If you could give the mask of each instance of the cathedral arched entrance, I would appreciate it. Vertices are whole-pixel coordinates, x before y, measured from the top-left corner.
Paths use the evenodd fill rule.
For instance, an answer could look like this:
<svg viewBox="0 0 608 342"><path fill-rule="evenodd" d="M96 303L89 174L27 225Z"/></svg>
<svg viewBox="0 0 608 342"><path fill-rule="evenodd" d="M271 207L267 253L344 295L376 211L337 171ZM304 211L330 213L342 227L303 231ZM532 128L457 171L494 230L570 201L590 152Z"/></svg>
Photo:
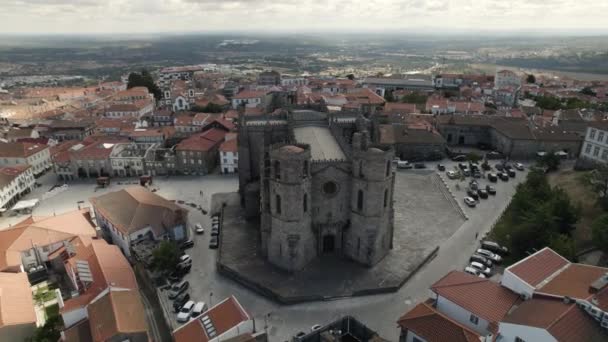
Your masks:
<svg viewBox="0 0 608 342"><path fill-rule="evenodd" d="M334 253L335 249L335 236L333 235L326 235L323 237L322 252L325 254Z"/></svg>

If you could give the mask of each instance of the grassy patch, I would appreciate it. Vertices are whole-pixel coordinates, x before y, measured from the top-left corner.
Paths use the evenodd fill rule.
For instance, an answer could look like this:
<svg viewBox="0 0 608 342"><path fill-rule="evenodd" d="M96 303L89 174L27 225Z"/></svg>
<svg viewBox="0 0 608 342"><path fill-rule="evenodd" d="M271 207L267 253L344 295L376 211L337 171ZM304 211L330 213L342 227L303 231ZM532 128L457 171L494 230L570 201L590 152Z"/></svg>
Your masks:
<svg viewBox="0 0 608 342"><path fill-rule="evenodd" d="M596 205L597 195L584 185L582 180L588 172L582 172L570 170L562 170L548 174L548 181L552 187L560 187L568 194L572 201L581 206L581 216L572 235L578 250L593 246L591 234L591 225L594 219L600 216L603 212L602 208Z"/></svg>

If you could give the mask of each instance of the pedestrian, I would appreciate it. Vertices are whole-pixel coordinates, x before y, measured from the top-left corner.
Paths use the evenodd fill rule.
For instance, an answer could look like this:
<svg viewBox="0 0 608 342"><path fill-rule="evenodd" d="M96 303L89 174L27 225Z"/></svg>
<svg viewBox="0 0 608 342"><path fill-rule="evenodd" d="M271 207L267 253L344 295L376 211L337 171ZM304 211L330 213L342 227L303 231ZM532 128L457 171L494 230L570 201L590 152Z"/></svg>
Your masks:
<svg viewBox="0 0 608 342"><path fill-rule="evenodd" d="M476 232L475 236L475 240L477 240L478 236L478 232Z"/></svg>

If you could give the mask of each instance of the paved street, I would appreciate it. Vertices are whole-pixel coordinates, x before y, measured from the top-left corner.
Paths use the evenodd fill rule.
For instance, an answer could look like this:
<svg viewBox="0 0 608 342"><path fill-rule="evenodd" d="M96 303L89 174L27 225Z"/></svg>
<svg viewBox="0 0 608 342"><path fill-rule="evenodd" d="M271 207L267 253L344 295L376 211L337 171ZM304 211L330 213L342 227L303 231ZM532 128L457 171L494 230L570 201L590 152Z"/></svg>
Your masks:
<svg viewBox="0 0 608 342"><path fill-rule="evenodd" d="M400 315L430 294L427 287L451 270L464 268L470 254L478 246L474 240L476 231L481 236L488 231L495 220L504 209L515 190L516 183L524 180L525 174L519 171L516 178L506 183L501 181L495 184L498 194L480 203L477 208L465 208L462 202L465 184L461 184L461 190L456 190L455 181L447 180L448 185L469 218L454 234L442 243L437 257L419 271L396 293L321 302L316 302L287 306L282 306L256 294L226 278L219 276L215 271L215 250L208 249L209 234L195 235L195 247L187 251L194 259L192 270L186 279L192 278L196 273L197 284L191 284L190 294L193 300L202 300L211 304L216 303L229 295L234 294L248 311L254 316L258 327L264 327L264 317L268 316L268 330L271 341L284 341L300 330L306 330L316 323L325 323L347 314L362 320L365 324L390 340L397 340L398 334L396 322ZM155 178L153 187L158 188L158 193L169 199L179 199L200 204L207 209L209 205L210 194L236 191L238 187L237 177L231 176L212 175L203 177L173 177L169 179ZM72 184L67 191L58 194L51 199L43 201L34 211L34 215L46 215L76 209L78 200L83 200L88 206L88 198L109 191L116 190L126 185L118 185L115 180L108 189L102 189L95 192L93 182ZM44 185L25 198L37 198L54 183L53 177L46 176L40 181ZM205 228L209 228L209 218L197 210L192 209L189 218L192 223L201 222ZM21 218L14 217L0 218L0 227L4 227ZM448 170L453 167L453 163L445 162Z"/></svg>

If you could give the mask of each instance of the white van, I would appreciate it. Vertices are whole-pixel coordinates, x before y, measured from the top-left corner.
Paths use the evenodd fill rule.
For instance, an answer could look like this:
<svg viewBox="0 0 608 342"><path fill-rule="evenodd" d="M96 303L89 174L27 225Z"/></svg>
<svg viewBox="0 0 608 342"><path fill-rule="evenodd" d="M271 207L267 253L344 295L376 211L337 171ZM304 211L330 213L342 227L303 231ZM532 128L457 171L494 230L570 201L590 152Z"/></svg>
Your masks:
<svg viewBox="0 0 608 342"><path fill-rule="evenodd" d="M181 323L186 322L189 320L191 312L195 306L195 303L192 301L188 301L181 309L178 315L177 316L177 321Z"/></svg>
<svg viewBox="0 0 608 342"><path fill-rule="evenodd" d="M197 302L194 307L191 313L191 316L194 317L198 316L204 312L207 311L207 307L206 303L202 302Z"/></svg>

